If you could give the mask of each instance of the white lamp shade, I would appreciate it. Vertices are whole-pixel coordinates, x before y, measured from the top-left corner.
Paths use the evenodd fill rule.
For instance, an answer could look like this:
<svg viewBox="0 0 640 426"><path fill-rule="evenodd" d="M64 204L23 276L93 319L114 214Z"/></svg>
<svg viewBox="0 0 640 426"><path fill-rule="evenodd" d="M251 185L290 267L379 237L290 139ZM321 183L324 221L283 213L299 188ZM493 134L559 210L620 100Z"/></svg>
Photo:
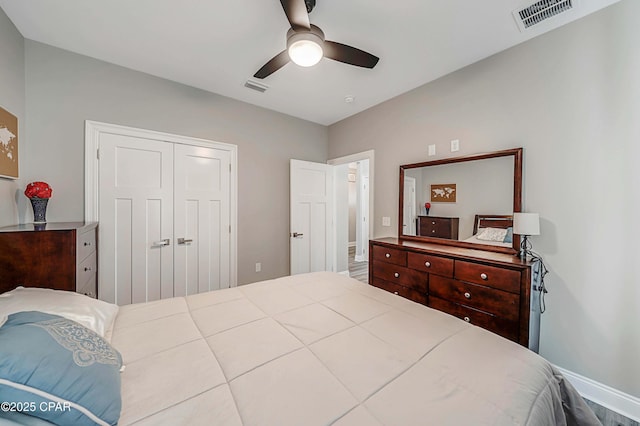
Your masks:
<svg viewBox="0 0 640 426"><path fill-rule="evenodd" d="M513 213L513 233L520 235L540 235L539 213Z"/></svg>

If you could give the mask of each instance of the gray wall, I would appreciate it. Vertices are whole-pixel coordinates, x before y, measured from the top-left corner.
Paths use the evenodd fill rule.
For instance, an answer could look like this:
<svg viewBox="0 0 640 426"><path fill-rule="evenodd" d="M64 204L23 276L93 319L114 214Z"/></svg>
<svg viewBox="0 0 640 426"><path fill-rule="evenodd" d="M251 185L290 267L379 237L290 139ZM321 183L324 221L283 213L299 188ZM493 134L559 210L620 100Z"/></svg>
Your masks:
<svg viewBox="0 0 640 426"><path fill-rule="evenodd" d="M18 118L18 134L20 167L24 164L23 148L25 144L25 82L24 39L6 15L2 9L0 11L0 106L14 115ZM0 226L13 225L17 220L17 210L15 200L18 195L19 182L10 179L0 178Z"/></svg>
<svg viewBox="0 0 640 426"><path fill-rule="evenodd" d="M640 31L636 17L640 15L640 1L625 0L604 10L463 69L329 127L329 156L333 158L371 149L376 150L375 213L375 237L396 235L397 223L398 165L427 160L427 144L437 144L438 158L452 156L448 149L450 139L461 139L461 155L523 146L524 151L524 209L541 214L541 235L532 239L534 249L542 253L551 272L548 276L547 312L542 316L541 354L557 365L640 398L640 270L636 266L640 236L640 169L637 165L640 154L640 55ZM392 227L381 227L381 216L393 217Z"/></svg>
<svg viewBox="0 0 640 426"><path fill-rule="evenodd" d="M84 120L92 120L214 140L238 145L238 280L240 284L289 274L289 158L323 162L327 160L328 132L326 127L114 65L28 40L26 44L26 109L29 122L28 144L20 155L28 161L23 170L23 178L30 180L45 180L51 184L54 192L47 211L48 221L65 221L82 220L84 216ZM20 221L27 222L32 220L31 210L25 206L20 212ZM262 273L255 273L255 262L262 262Z"/></svg>

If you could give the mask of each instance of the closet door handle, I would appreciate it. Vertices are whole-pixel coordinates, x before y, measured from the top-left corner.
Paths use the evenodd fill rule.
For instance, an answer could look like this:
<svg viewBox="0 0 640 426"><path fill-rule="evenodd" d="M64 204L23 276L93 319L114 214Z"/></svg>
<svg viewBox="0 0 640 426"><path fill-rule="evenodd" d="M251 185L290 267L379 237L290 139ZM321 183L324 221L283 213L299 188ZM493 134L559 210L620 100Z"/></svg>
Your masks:
<svg viewBox="0 0 640 426"><path fill-rule="evenodd" d="M184 245L189 244L193 242L193 239L178 238L177 242L179 246L180 245Z"/></svg>
<svg viewBox="0 0 640 426"><path fill-rule="evenodd" d="M170 239L162 239L164 240L157 241L153 243L152 247L158 247L169 246L170 244Z"/></svg>

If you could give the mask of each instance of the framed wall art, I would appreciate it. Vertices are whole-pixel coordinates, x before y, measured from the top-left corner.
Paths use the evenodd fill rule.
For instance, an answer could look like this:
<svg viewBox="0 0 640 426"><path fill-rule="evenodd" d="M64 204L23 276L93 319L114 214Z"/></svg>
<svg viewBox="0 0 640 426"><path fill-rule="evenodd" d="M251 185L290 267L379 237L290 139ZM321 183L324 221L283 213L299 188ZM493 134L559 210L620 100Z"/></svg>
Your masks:
<svg viewBox="0 0 640 426"><path fill-rule="evenodd" d="M18 169L18 118L6 110L0 107L0 177L15 179L19 178Z"/></svg>
<svg viewBox="0 0 640 426"><path fill-rule="evenodd" d="M456 203L456 184L431 184L431 201L435 202Z"/></svg>

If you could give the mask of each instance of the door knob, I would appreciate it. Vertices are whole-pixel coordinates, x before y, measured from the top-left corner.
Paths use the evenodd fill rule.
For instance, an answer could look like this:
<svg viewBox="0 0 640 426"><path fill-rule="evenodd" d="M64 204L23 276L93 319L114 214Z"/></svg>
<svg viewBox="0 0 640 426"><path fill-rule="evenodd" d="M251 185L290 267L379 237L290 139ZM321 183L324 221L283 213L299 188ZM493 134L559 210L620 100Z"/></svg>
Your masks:
<svg viewBox="0 0 640 426"><path fill-rule="evenodd" d="M180 245L184 245L189 244L193 242L193 239L178 238L177 243Z"/></svg>
<svg viewBox="0 0 640 426"><path fill-rule="evenodd" d="M305 234L301 233L294 232L290 235L294 238L302 237Z"/></svg>

